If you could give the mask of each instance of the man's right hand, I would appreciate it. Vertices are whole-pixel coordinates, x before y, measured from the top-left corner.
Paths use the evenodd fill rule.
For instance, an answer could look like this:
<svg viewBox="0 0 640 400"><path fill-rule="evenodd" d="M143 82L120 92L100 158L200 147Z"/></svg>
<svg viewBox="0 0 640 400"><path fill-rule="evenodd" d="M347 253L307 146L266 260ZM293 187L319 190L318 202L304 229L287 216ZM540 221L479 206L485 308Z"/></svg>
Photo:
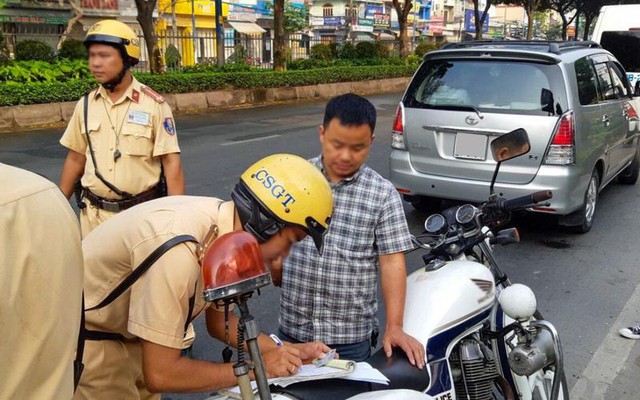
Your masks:
<svg viewBox="0 0 640 400"><path fill-rule="evenodd" d="M285 346L290 346L295 348L300 351L300 356L304 364L311 363L313 359L319 358L323 358L331 349L327 345L319 341L314 342L300 343L293 343L285 342Z"/></svg>
<svg viewBox="0 0 640 400"><path fill-rule="evenodd" d="M302 364L301 354L299 350L292 346L286 345L275 347L263 352L262 355L266 372L268 378L285 377L293 375L297 373Z"/></svg>

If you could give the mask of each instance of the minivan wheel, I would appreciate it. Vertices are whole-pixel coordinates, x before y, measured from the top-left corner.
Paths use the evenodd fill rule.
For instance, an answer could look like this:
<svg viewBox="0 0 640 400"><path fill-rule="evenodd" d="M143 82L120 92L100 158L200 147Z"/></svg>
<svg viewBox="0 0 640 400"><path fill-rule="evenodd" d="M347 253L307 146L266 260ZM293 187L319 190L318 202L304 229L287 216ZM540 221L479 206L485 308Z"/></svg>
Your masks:
<svg viewBox="0 0 640 400"><path fill-rule="evenodd" d="M634 185L637 181L639 177L640 173L640 161L638 155L638 151L630 165L623 170L618 177L618 181L623 184Z"/></svg>
<svg viewBox="0 0 640 400"><path fill-rule="evenodd" d="M441 203L441 199L431 197L427 196L411 195L403 195L404 200L410 203L415 210L426 212L437 210Z"/></svg>
<svg viewBox="0 0 640 400"><path fill-rule="evenodd" d="M569 230L575 233L586 233L591 229L595 215L598 198L598 192L600 181L598 172L594 169L585 194L584 199L584 203L580 210L577 211L575 217L577 217L579 224L568 226Z"/></svg>

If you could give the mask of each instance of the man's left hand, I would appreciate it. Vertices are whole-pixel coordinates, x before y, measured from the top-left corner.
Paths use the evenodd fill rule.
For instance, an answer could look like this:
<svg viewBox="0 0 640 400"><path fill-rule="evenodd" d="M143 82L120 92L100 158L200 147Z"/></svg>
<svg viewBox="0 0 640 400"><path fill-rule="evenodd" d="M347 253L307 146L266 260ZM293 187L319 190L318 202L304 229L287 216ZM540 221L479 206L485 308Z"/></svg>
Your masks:
<svg viewBox="0 0 640 400"><path fill-rule="evenodd" d="M401 327L396 326L394 327L387 327L383 342L383 348L387 357L392 356L392 347L400 347L406 354L411 364L421 369L425 367L425 350L421 343L418 340L404 332Z"/></svg>

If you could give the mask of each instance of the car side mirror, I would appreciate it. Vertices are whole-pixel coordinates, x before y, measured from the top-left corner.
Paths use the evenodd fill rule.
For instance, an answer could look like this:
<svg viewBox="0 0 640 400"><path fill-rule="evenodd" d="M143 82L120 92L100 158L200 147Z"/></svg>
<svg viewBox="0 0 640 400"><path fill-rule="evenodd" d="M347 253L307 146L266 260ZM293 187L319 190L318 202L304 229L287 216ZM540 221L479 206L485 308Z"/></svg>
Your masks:
<svg viewBox="0 0 640 400"><path fill-rule="evenodd" d="M549 89L543 88L542 90L541 88L541 93L540 100L541 110L548 112L551 116L554 112L554 98L553 94Z"/></svg>
<svg viewBox="0 0 640 400"><path fill-rule="evenodd" d="M640 96L640 80L639 78L636 82L634 89L634 93L633 96Z"/></svg>
<svg viewBox="0 0 640 400"><path fill-rule="evenodd" d="M530 144L528 140L527 131L521 128L503 135L495 139L491 143L491 149L494 160L498 162L503 162L527 153L530 149Z"/></svg>

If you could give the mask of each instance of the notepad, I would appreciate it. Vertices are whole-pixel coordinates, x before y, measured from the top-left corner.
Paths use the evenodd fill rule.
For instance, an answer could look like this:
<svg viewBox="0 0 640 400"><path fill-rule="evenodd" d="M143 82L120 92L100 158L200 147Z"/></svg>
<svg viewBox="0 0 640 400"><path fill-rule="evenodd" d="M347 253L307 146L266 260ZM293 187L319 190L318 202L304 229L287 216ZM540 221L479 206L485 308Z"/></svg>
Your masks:
<svg viewBox="0 0 640 400"><path fill-rule="evenodd" d="M390 382L387 377L378 370L374 368L366 362L356 362L348 360L333 360L322 367L317 367L312 364L302 366L297 374L290 377L285 377L270 379L268 380L269 384L285 387L296 383L315 380L330 379L342 379L364 381L386 385ZM221 389L219 393L234 398L241 399L240 389L238 385L230 388ZM257 384L252 380L251 385L254 393L257 393Z"/></svg>

